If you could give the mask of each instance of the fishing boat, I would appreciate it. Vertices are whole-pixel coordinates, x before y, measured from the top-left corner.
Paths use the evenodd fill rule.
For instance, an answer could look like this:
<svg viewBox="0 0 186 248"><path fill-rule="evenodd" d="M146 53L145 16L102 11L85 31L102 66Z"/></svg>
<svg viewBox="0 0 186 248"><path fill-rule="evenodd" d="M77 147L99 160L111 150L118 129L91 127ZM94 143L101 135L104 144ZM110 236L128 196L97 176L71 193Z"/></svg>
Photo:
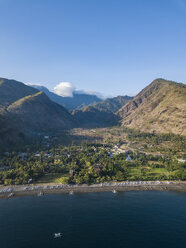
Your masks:
<svg viewBox="0 0 186 248"><path fill-rule="evenodd" d="M58 238L62 237L62 234L60 233L54 233L54 238Z"/></svg>
<svg viewBox="0 0 186 248"><path fill-rule="evenodd" d="M10 198L14 196L14 193L10 193L8 196L8 198Z"/></svg>
<svg viewBox="0 0 186 248"><path fill-rule="evenodd" d="M112 193L116 194L118 192L116 190L112 190Z"/></svg>
<svg viewBox="0 0 186 248"><path fill-rule="evenodd" d="M38 194L39 197L44 195L44 193L40 191Z"/></svg>

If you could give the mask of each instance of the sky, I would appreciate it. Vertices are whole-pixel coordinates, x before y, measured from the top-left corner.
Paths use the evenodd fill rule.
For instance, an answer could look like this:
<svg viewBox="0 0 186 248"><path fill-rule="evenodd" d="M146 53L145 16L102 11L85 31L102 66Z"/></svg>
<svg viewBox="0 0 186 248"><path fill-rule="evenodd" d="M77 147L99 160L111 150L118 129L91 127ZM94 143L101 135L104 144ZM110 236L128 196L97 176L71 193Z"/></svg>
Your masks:
<svg viewBox="0 0 186 248"><path fill-rule="evenodd" d="M15 79L26 83L41 84L52 90L61 82L68 82L73 88L99 92L107 96L126 95L134 95L156 78L163 78L185 83L186 79L186 0L63 0L0 0L0 77Z"/></svg>

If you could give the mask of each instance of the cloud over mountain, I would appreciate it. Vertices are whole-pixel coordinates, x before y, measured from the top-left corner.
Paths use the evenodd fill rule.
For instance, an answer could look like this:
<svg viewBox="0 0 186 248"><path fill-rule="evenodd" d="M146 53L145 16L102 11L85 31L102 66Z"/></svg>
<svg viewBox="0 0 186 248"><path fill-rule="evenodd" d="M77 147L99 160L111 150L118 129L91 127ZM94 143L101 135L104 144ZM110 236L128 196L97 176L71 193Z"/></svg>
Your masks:
<svg viewBox="0 0 186 248"><path fill-rule="evenodd" d="M67 82L62 82L58 84L54 87L53 92L60 96L65 97L73 97L75 93L76 94L79 94L94 95L102 99L104 99L103 95L101 93L93 91L85 90L80 90L75 88L72 84L73 83Z"/></svg>
<svg viewBox="0 0 186 248"><path fill-rule="evenodd" d="M63 97L73 97L73 93L75 89L73 85L69 82L62 82L58 84L54 87L54 92L59 95Z"/></svg>

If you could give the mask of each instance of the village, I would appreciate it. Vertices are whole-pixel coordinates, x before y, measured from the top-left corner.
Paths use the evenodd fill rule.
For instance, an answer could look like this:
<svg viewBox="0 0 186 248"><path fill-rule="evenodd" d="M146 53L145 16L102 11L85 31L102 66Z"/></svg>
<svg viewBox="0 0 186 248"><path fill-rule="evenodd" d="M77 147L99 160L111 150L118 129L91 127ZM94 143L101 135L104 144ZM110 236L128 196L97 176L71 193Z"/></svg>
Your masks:
<svg viewBox="0 0 186 248"><path fill-rule="evenodd" d="M178 180L186 180L186 167L185 140L182 136L149 134L114 127L111 129L106 128L96 129L74 129L64 136L64 134L40 133L40 143L33 146L27 147L23 150L7 151L0 152L0 185L29 185L53 183L71 185L87 184L90 185L108 182L135 181L155 181ZM62 143L61 138L68 137L68 144Z"/></svg>
<svg viewBox="0 0 186 248"><path fill-rule="evenodd" d="M102 183L112 181L121 181L126 180L130 181L173 180L183 180L185 177L185 159L178 157L170 157L165 154L154 153L145 150L145 145L137 146L135 141L123 140L117 143L83 143L79 145L63 146L52 146L52 141L49 136L44 136L42 147L39 151L32 152L28 151L20 152L5 152L0 158L0 184L6 185L13 184L15 185L22 184L55 183L70 184L89 184Z"/></svg>

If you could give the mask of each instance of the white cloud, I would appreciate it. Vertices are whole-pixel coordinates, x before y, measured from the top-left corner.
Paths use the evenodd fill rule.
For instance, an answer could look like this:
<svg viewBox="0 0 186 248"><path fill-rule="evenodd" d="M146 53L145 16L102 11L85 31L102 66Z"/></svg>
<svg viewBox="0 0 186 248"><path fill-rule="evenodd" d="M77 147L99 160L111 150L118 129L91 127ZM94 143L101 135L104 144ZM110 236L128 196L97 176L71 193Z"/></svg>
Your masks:
<svg viewBox="0 0 186 248"><path fill-rule="evenodd" d="M106 96L99 92L88 90L80 90L75 88L72 84L73 83L67 82L62 82L58 84L53 88L53 92L54 92L58 95L62 96L63 97L73 97L75 93L76 94L81 94L94 95L101 99L105 99L110 97L110 98L114 96L109 95ZM38 83L32 84L34 83L25 83L26 85L39 89L39 87L44 87L48 90L49 89L45 87L47 86Z"/></svg>
<svg viewBox="0 0 186 248"><path fill-rule="evenodd" d="M58 84L54 87L54 92L59 95L63 97L73 97L73 93L75 89L71 83L69 82L62 82Z"/></svg>
<svg viewBox="0 0 186 248"><path fill-rule="evenodd" d="M97 92L85 90L78 90L69 82L62 82L58 84L54 87L54 92L58 95L62 96L63 97L73 97L73 94L79 94L96 95L98 98L99 96L102 100L104 98L103 95Z"/></svg>

